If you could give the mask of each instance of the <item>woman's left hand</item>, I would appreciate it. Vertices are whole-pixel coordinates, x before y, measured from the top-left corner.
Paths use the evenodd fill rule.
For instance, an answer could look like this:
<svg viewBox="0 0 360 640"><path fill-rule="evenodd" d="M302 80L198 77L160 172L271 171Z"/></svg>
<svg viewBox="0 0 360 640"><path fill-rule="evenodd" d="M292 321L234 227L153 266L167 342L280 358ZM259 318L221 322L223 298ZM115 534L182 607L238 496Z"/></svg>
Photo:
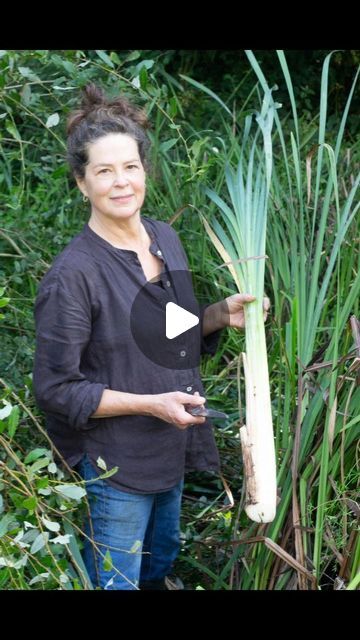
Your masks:
<svg viewBox="0 0 360 640"><path fill-rule="evenodd" d="M227 311L226 326L234 327L238 329L245 329L245 322L244 305L253 301L257 298L249 294L242 294L238 293L228 297L225 300L227 307ZM266 320L270 306L270 299L264 296L263 303L263 313L264 321Z"/></svg>

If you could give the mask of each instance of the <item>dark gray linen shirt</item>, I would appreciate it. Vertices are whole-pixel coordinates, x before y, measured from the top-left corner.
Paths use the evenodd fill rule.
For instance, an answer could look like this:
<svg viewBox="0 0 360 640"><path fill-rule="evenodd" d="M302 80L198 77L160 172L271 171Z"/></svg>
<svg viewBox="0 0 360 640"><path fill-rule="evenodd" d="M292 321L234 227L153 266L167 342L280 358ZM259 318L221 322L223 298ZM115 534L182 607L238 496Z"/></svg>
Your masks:
<svg viewBox="0 0 360 640"><path fill-rule="evenodd" d="M141 352L131 333L130 311L136 295L147 282L136 252L114 247L86 226L59 255L41 281L35 305L36 345L33 379L35 397L40 408L45 412L48 432L56 447L70 466L75 466L86 452L99 474L96 461L99 456L105 460L108 469L117 466L118 472L106 481L113 486L132 493L164 492L179 483L185 471L197 470L219 471L219 458L210 422L182 430L155 417L138 415L128 415L104 418L90 418L98 407L104 388L138 394L154 394L178 391L204 394L198 367L173 369L154 363ZM142 216L142 221L151 239L150 251L164 262L160 278L165 288L153 285L155 306L158 294L182 306L182 291L176 291L176 283L169 287L169 272L188 271L187 259L179 238L170 225ZM216 332L201 340L201 352L214 354L220 332ZM191 338L192 330L182 333L182 344L185 349L195 349ZM180 357L176 340L169 342L175 360ZM200 327L204 310L200 308Z"/></svg>

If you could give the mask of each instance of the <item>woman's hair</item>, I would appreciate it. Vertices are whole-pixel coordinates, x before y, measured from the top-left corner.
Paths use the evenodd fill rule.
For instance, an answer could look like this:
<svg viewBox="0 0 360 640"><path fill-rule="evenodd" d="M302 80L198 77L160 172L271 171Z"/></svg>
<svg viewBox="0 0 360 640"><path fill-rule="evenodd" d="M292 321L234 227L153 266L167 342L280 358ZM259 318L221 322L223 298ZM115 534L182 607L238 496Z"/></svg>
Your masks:
<svg viewBox="0 0 360 640"><path fill-rule="evenodd" d="M69 115L67 123L67 158L74 176L81 179L85 174L85 168L89 160L87 146L99 138L111 133L123 133L134 139L137 144L141 161L145 169L148 169L147 153L150 142L145 130L149 126L146 114L143 110L131 104L126 98L120 97L111 100L107 98L99 87L91 83L84 88L80 108Z"/></svg>

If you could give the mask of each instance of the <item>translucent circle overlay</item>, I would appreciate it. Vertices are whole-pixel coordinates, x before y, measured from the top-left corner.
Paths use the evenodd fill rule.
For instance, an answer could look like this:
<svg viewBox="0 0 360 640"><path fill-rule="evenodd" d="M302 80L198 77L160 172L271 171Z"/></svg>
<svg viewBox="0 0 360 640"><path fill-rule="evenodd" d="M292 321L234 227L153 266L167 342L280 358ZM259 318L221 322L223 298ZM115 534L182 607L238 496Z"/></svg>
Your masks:
<svg viewBox="0 0 360 640"><path fill-rule="evenodd" d="M202 332L202 316L198 302L194 296L191 273L182 269L161 274L161 285L150 281L140 289L132 305L130 320L131 331L136 344L144 355L156 364L169 369L190 369L198 367L200 363ZM171 339L166 337L166 304L172 302L188 312L198 317L200 322L196 325Z"/></svg>

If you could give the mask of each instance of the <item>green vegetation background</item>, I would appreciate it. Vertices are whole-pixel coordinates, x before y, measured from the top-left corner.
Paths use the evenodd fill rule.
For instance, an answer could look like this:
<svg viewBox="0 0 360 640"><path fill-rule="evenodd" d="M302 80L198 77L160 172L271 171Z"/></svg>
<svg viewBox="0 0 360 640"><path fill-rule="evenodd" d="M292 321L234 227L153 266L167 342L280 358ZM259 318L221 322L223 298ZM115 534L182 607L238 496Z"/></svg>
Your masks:
<svg viewBox="0 0 360 640"><path fill-rule="evenodd" d="M279 503L277 520L269 526L250 523L244 513L243 471L238 429L245 415L237 399L243 397L243 377L238 356L244 348L244 337L232 330L223 333L216 357L203 359L202 374L211 405L230 414L225 429L215 431L223 463L223 478L194 474L186 479L182 525L183 546L176 569L192 589L357 589L360 552L358 522L359 356L359 217L357 213L359 161L359 92L352 86L360 58L360 52L284 51L294 90L297 116L290 98L288 82L275 51L254 51L270 87L277 85L276 100L281 103L281 128L274 133L274 185L268 223L269 266L266 276L266 290L273 304L267 327L269 360L279 472ZM204 186L210 186L226 199L225 162L236 163L244 117L260 107L261 91L255 72L244 51L38 51L0 51L0 285L1 289L0 486L0 589L91 589L79 552L81 515L86 508L83 488L56 466L44 428L44 420L35 405L30 386L34 347L33 303L39 281L54 258L87 221L88 212L65 164L65 123L67 114L76 106L81 88L89 81L99 82L111 96L122 92L147 109L152 125L152 169L144 214L173 223L186 249L200 301L214 301L235 292L235 286L204 230L198 212L210 218L219 214L204 194ZM324 144L335 150L334 163ZM345 117L349 93L354 92Z"/></svg>

